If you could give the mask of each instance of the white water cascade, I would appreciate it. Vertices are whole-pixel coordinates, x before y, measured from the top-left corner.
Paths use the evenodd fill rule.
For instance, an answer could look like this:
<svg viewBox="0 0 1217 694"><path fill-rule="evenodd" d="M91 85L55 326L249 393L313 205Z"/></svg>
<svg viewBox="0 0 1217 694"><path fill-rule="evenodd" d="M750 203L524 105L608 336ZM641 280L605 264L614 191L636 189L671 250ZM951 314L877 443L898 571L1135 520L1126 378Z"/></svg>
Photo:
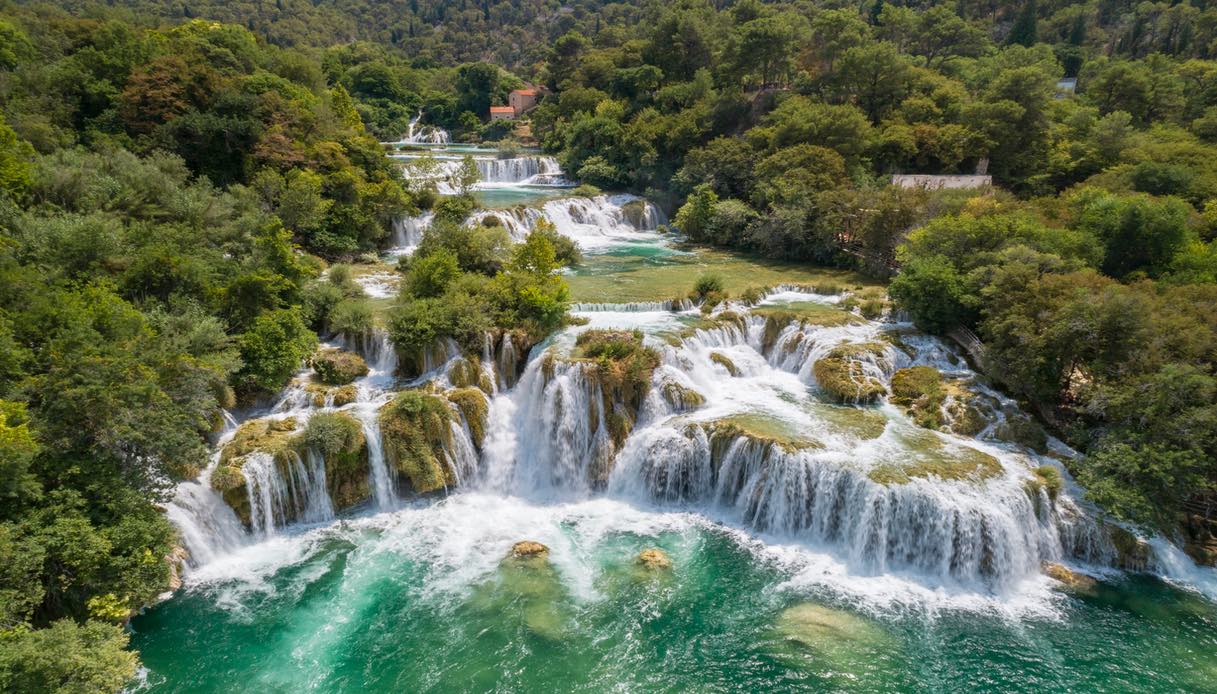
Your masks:
<svg viewBox="0 0 1217 694"><path fill-rule="evenodd" d="M433 212L425 212L417 216L397 218L393 223L393 246L386 252L392 256L411 255L422 241L423 234L432 224L434 217Z"/></svg>
<svg viewBox="0 0 1217 694"><path fill-rule="evenodd" d="M416 116L409 121L407 132L399 142L392 144L418 144L445 145L450 143L449 133L445 130L436 126L420 125L422 114L421 110Z"/></svg>
<svg viewBox="0 0 1217 694"><path fill-rule="evenodd" d="M658 208L644 199L628 194L618 194L589 197L569 197L546 201L539 207L523 207L477 211L469 219L469 224L486 224L491 217L507 229L513 238L518 241L526 237L538 220L543 218L554 224L558 232L574 240L585 250L601 249L627 242L655 242L655 232L666 220Z"/></svg>

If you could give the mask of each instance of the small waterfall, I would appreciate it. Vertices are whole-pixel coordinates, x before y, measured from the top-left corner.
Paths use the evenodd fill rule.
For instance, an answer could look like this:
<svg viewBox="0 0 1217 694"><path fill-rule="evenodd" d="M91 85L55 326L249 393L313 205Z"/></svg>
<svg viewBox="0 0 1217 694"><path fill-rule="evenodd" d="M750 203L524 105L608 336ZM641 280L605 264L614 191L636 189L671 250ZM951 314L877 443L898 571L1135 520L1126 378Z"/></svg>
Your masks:
<svg viewBox="0 0 1217 694"><path fill-rule="evenodd" d="M908 569L925 576L1003 588L1039 570L1040 561L1060 559L1062 552L1058 533L1042 532L1045 521L1038 517L1028 496L1018 485L990 485L977 491L968 484L949 485L923 480L888 486L871 481L863 470L843 463L837 454L786 450L775 444L742 436L726 441L715 440L704 432L661 428L631 439L619 458L609 490L621 493L640 494L664 501L710 502L731 510L742 522L762 531L838 548L857 568L872 574Z"/></svg>
<svg viewBox="0 0 1217 694"><path fill-rule="evenodd" d="M177 529L181 543L188 553L187 562L189 566L200 566L234 550L245 544L247 536L244 528L234 512L210 486L205 480L183 482L178 485L173 500L166 505L166 516Z"/></svg>
<svg viewBox="0 0 1217 694"><path fill-rule="evenodd" d="M543 217L543 211L530 207L516 207L518 208L504 209L478 210L471 215L467 222L469 226L485 225L490 226L498 225L504 227L515 242L523 241L531 231L537 220Z"/></svg>
<svg viewBox="0 0 1217 694"><path fill-rule="evenodd" d="M497 184L552 185L568 185L556 160L548 156L526 156L509 158L480 158L475 160L477 164L482 183Z"/></svg>
<svg viewBox="0 0 1217 694"><path fill-rule="evenodd" d="M385 458L377 410L360 410L360 419L366 441L370 483L376 507L382 509L392 509L397 503L396 477Z"/></svg>
<svg viewBox="0 0 1217 694"><path fill-rule="evenodd" d="M246 484L252 529L255 534L264 537L274 534L277 529L293 521L318 522L332 519L334 515L326 484L324 459L319 455L311 454L303 458L290 451L285 453L283 461L263 452L251 453L245 460L241 468Z"/></svg>
<svg viewBox="0 0 1217 694"><path fill-rule="evenodd" d="M697 307L691 300L685 299L653 302L609 303L578 303L572 304L570 310L577 313L616 312L635 313L668 311L673 312L691 311Z"/></svg>
<svg viewBox="0 0 1217 694"><path fill-rule="evenodd" d="M546 360L540 357L530 363L516 388L509 394L496 397L490 408L486 449L485 479L493 490L505 493L567 493L586 494L592 490L594 482L606 480L613 449L603 405L604 398L600 387L590 375L588 364Z"/></svg>
<svg viewBox="0 0 1217 694"><path fill-rule="evenodd" d="M388 254L396 256L412 254L421 242L424 231L431 226L435 215L431 212L425 212L417 216L397 218L393 224L393 247L388 250Z"/></svg>
<svg viewBox="0 0 1217 694"><path fill-rule="evenodd" d="M420 144L443 145L449 144L450 140L449 134L446 130L433 126L419 126L422 116L421 110L416 116L409 121L407 132L397 144Z"/></svg>

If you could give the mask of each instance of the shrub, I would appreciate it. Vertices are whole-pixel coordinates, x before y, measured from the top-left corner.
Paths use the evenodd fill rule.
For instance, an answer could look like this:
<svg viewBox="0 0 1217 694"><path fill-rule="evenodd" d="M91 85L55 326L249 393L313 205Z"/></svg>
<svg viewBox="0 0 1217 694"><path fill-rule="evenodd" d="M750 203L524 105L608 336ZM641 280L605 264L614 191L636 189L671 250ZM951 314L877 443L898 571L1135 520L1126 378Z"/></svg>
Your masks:
<svg viewBox="0 0 1217 694"><path fill-rule="evenodd" d="M331 332L351 336L365 335L370 333L374 326L374 312L370 302L365 299L345 299L337 304L330 313L328 326Z"/></svg>
<svg viewBox="0 0 1217 694"><path fill-rule="evenodd" d="M359 355L352 352L337 350L326 350L314 356L312 360L312 366L319 380L323 383L330 385L344 385L350 383L356 379L367 375L369 370L365 361Z"/></svg>

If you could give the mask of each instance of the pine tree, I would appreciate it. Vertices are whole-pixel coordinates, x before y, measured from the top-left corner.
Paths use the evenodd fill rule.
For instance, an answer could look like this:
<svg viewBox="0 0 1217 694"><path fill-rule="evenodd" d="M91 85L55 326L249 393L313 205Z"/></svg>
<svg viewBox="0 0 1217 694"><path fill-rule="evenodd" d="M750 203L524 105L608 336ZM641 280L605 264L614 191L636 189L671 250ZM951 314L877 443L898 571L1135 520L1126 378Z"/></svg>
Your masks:
<svg viewBox="0 0 1217 694"><path fill-rule="evenodd" d="M1029 47L1037 43L1037 9L1036 0L1027 0L1016 20L1007 39L1007 44L1012 45L1016 44Z"/></svg>

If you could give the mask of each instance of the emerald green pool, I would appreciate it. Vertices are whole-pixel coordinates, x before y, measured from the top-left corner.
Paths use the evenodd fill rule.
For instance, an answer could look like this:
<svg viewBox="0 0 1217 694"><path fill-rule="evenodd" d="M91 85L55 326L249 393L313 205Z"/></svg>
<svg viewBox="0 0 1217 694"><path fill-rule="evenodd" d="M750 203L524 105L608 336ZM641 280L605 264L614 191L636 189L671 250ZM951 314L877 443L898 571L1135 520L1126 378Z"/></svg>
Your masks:
<svg viewBox="0 0 1217 694"><path fill-rule="evenodd" d="M1217 691L1217 608L1203 598L1147 577L1116 576L1089 592L1068 595L1034 579L1011 595L986 595L889 576L847 576L828 554L757 539L694 514L639 509L619 501L536 502L466 493L440 501L268 540L196 573L187 589L132 621L133 641L149 671L142 687L158 692L292 692L607 691L654 692L871 691L900 692L1194 692ZM551 547L550 559L534 567L500 563L513 541L535 539ZM634 561L639 551L661 547L673 560L671 570L647 570Z"/></svg>

